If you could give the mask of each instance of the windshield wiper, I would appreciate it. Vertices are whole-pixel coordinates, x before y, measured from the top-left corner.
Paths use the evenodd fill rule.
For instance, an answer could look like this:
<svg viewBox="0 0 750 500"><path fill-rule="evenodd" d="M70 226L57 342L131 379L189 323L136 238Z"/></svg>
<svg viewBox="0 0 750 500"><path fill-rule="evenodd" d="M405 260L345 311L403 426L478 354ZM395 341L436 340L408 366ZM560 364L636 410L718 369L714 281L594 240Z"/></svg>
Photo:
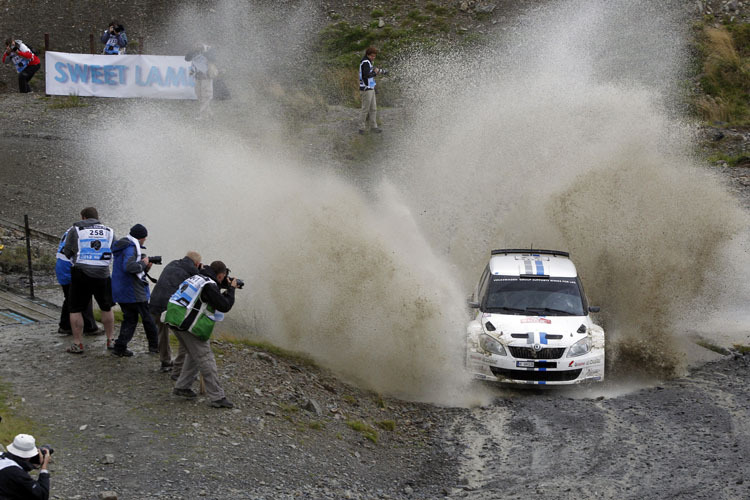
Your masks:
<svg viewBox="0 0 750 500"><path fill-rule="evenodd" d="M574 313L569 311L557 309L547 308L526 308L525 312L542 313L557 313L563 315L577 315Z"/></svg>
<svg viewBox="0 0 750 500"><path fill-rule="evenodd" d="M521 309L508 307L491 307L487 309L491 312L495 312L499 311L510 312L516 314L522 314L526 312L526 310L525 309Z"/></svg>

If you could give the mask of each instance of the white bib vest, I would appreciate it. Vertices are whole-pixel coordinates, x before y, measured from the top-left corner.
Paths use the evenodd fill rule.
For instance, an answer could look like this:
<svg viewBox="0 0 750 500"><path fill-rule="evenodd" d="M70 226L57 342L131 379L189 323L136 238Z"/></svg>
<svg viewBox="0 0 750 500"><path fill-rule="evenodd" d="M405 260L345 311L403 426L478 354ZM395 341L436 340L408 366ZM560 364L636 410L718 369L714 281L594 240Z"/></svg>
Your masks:
<svg viewBox="0 0 750 500"><path fill-rule="evenodd" d="M114 235L112 229L106 226L100 224L84 227L85 228L76 227L78 238L78 251L76 259L76 263L94 266L109 266L112 256L111 248Z"/></svg>

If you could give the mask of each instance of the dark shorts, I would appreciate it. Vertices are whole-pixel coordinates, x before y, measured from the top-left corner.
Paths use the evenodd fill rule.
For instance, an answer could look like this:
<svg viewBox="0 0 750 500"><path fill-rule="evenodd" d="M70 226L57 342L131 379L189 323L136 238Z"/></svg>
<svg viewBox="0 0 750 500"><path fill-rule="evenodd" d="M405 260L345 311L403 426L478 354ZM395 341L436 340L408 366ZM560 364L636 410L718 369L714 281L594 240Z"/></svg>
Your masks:
<svg viewBox="0 0 750 500"><path fill-rule="evenodd" d="M71 271L70 300L70 313L81 313L85 311L93 295L101 311L110 311L113 305L111 285L111 278L93 278L87 275L82 271L74 266Z"/></svg>

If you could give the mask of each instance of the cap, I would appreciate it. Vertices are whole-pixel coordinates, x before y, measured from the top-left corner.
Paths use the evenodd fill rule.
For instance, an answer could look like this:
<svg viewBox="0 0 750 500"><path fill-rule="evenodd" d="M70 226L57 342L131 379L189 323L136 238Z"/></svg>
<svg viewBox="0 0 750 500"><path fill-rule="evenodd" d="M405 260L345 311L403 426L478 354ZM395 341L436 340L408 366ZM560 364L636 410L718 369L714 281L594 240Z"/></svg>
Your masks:
<svg viewBox="0 0 750 500"><path fill-rule="evenodd" d="M140 224L136 224L131 227L129 234L133 237L137 239L145 238L149 235L146 227Z"/></svg>

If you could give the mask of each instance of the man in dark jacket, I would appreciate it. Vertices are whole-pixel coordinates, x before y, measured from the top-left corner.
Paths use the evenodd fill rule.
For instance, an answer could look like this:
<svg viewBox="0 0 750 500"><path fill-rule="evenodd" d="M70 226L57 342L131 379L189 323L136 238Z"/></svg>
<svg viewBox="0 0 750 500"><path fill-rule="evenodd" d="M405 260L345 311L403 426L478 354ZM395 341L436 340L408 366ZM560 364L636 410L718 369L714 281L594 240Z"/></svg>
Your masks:
<svg viewBox="0 0 750 500"><path fill-rule="evenodd" d="M48 500L50 485L48 467L50 455L48 450L40 451L36 446L33 436L25 434L20 434L15 437L13 442L7 446L7 451L0 456L0 498L11 500ZM29 461L35 457L39 458L40 471L37 482L27 473L36 467Z"/></svg>
<svg viewBox="0 0 750 500"><path fill-rule="evenodd" d="M185 361L173 391L174 395L187 398L194 398L198 396L191 388L199 372L203 377L211 406L217 408L233 408L233 403L226 398L224 391L219 383L217 368L209 340L215 323L223 318L223 314L231 309L235 301L234 292L238 285L237 279L227 280L228 270L222 261L214 261L207 267L203 267L198 275L193 276L184 281L170 299L164 321L171 326L180 344L180 348L186 351ZM220 292L220 286L227 288L224 292Z"/></svg>
<svg viewBox="0 0 750 500"><path fill-rule="evenodd" d="M158 353L158 337L157 328L149 311L148 303L150 296L146 273L151 267L148 257L142 252L144 244L148 234L147 230L142 224L136 224L130 230L128 236L117 241L112 248L113 259L112 282L112 294L114 302L118 303L123 313L123 319L118 337L114 344L113 355L121 357L129 357L134 355L127 347L134 334L140 316L145 330L149 346L149 352Z"/></svg>
<svg viewBox="0 0 750 500"><path fill-rule="evenodd" d="M184 349L180 349L174 363L171 358L171 351L169 341L169 326L161 321L160 316L166 309L170 298L184 280L197 274L201 266L201 256L196 252L190 251L181 259L172 261L163 269L151 294L149 309L157 327L158 333L158 341L162 372L172 371L172 377L176 380L180 373L186 353Z"/></svg>
<svg viewBox="0 0 750 500"><path fill-rule="evenodd" d="M379 133L383 131L378 127L376 119L377 109L375 90L376 85L375 76L379 74L381 70L373 65L378 52L375 47L368 47L359 65L359 86L362 106L360 118L359 133L364 134L367 130L369 125L370 130L375 133Z"/></svg>

